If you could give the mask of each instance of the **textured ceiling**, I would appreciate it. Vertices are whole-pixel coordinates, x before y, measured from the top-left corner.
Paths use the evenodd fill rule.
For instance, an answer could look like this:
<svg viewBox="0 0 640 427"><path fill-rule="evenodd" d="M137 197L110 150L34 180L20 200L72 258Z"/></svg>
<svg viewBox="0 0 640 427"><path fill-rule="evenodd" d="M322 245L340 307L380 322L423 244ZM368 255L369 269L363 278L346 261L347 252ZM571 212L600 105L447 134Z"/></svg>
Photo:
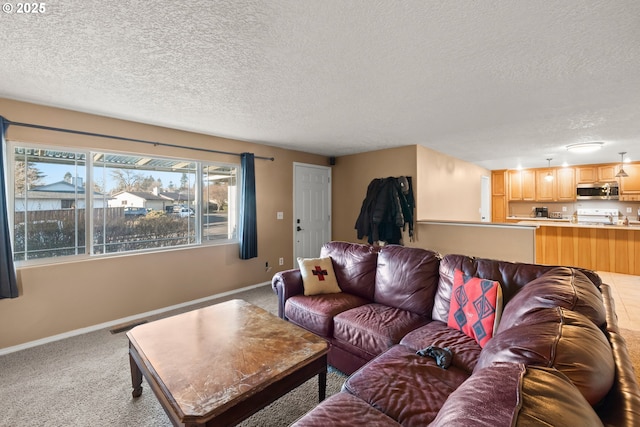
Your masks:
<svg viewBox="0 0 640 427"><path fill-rule="evenodd" d="M401 1L363 0L247 0L135 1L61 0L47 2L44 14L0 13L0 97L20 100L332 156L337 156L396 146L420 144L491 169L546 166L550 156L552 165L619 161L618 152L627 150L629 159L640 160L640 0L564 1L534 0ZM597 155L567 154L566 144L596 140L606 144ZM11 120L11 112L0 112Z"/></svg>

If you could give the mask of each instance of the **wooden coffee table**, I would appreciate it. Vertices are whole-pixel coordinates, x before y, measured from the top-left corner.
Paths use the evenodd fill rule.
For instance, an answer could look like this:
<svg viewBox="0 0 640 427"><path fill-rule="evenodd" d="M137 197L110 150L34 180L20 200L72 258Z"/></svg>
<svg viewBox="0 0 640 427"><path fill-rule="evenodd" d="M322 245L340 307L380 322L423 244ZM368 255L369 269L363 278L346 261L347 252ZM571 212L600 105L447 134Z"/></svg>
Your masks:
<svg viewBox="0 0 640 427"><path fill-rule="evenodd" d="M325 399L328 345L325 340L262 309L242 300L233 300L137 326L128 332L130 363L134 398L141 395L143 374L174 426L229 426L240 422L314 376L318 375L319 401Z"/></svg>

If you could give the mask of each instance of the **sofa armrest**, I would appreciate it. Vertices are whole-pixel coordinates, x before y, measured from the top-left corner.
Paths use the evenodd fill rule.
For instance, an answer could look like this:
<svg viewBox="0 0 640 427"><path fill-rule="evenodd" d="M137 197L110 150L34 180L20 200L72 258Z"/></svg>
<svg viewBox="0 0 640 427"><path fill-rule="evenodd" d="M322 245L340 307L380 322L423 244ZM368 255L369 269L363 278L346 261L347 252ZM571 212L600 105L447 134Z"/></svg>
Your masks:
<svg viewBox="0 0 640 427"><path fill-rule="evenodd" d="M272 279L272 287L278 298L278 314L280 318L285 319L284 308L286 300L292 296L298 295L304 293L304 289L302 280L302 276L299 269L292 269L279 272L274 275Z"/></svg>

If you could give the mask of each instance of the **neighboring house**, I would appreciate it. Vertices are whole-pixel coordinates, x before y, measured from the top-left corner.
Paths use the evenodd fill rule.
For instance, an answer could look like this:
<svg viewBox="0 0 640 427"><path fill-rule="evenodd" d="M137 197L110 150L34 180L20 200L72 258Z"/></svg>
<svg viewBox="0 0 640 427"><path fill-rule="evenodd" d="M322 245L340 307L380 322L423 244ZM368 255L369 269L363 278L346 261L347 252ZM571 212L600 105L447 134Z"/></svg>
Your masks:
<svg viewBox="0 0 640 427"><path fill-rule="evenodd" d="M135 207L164 211L167 205L172 207L173 203L165 198L151 192L137 191L124 191L113 195L111 200L109 200L109 207Z"/></svg>
<svg viewBox="0 0 640 427"><path fill-rule="evenodd" d="M34 187L26 192L26 198L24 193L15 195L15 212L52 210L71 209L84 209L86 205L85 188L81 179L79 179L76 184L65 181L61 181L41 186ZM105 202L108 202L108 198L94 197L94 208L101 208L105 207ZM98 192L94 192L94 196L103 196L103 194Z"/></svg>
<svg viewBox="0 0 640 427"><path fill-rule="evenodd" d="M181 192L161 192L155 187L153 193L163 198L172 202L172 204L181 205L185 205L194 204L194 198L192 194Z"/></svg>

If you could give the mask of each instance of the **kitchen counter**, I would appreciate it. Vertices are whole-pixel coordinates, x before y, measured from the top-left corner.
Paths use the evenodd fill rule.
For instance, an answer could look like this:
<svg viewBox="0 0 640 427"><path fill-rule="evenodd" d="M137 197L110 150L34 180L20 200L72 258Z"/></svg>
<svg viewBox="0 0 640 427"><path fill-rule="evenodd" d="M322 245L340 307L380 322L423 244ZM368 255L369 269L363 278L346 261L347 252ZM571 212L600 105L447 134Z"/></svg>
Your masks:
<svg viewBox="0 0 640 427"><path fill-rule="evenodd" d="M509 216L506 220L528 221L554 222L570 222L571 218L570 217L564 218L553 218L541 217L521 216Z"/></svg>
<svg viewBox="0 0 640 427"><path fill-rule="evenodd" d="M520 221L516 224L523 225L532 225L550 227L561 227L584 228L607 229L616 229L631 230L635 231L640 230L640 221L629 221L629 225L608 225L602 224L576 223L572 223L568 220L564 221L549 221L527 220L523 221Z"/></svg>

